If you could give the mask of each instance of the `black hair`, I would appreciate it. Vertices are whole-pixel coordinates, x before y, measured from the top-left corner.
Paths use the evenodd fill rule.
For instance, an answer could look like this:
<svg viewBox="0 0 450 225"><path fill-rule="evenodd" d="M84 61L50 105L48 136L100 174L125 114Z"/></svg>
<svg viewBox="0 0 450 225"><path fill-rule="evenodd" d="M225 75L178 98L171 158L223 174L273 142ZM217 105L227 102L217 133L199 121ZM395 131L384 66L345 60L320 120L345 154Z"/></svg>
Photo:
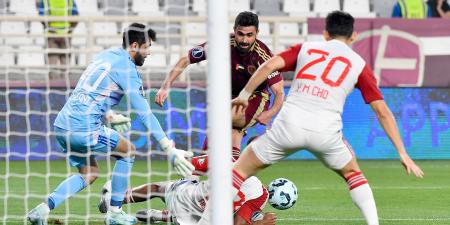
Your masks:
<svg viewBox="0 0 450 225"><path fill-rule="evenodd" d="M124 49L133 43L136 42L140 45L150 41L156 41L156 32L152 29L148 27L143 24L137 23L133 23L125 29L123 33L123 39L122 46Z"/></svg>
<svg viewBox="0 0 450 225"><path fill-rule="evenodd" d="M348 13L341 11L333 11L328 14L326 18L326 30L329 34L331 38L334 38L340 36L344 37L349 38L352 36L354 24L354 18Z"/></svg>
<svg viewBox="0 0 450 225"><path fill-rule="evenodd" d="M258 30L259 24L259 22L258 15L252 12L246 11L239 13L235 20L234 27L235 30L238 26L245 26L243 27L251 26L255 26L256 30Z"/></svg>

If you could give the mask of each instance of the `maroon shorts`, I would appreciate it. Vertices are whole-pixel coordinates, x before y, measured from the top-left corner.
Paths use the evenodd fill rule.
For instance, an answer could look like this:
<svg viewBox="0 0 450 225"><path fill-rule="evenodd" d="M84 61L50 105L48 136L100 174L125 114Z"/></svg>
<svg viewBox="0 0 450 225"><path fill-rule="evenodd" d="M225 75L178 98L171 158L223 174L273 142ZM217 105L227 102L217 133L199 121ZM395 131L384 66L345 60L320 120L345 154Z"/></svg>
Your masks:
<svg viewBox="0 0 450 225"><path fill-rule="evenodd" d="M245 132L246 129L251 127L255 125L257 122L257 118L263 111L267 111L269 107L270 103L269 95L265 93L257 93L259 94L254 94L250 97L248 107L246 108L245 115L245 126L241 128L240 127L241 131Z"/></svg>

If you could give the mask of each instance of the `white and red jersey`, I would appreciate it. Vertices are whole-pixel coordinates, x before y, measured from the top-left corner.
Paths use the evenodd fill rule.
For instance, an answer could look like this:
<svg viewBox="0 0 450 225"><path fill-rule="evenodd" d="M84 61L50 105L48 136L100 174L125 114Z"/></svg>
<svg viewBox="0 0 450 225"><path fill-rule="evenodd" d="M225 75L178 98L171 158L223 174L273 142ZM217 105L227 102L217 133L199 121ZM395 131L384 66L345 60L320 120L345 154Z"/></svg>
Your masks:
<svg viewBox="0 0 450 225"><path fill-rule="evenodd" d="M165 195L166 201L166 205L171 215L175 216L176 223L183 225L193 225L198 223L202 218L207 217L205 210L206 210L208 202L208 197L209 181L200 181L185 179L181 179L181 180L171 183L166 190ZM234 213L246 220L250 224L252 224L254 219L260 214L267 201L268 197L268 193L265 187L257 177L251 176L242 185L238 195L240 200L234 203Z"/></svg>
<svg viewBox="0 0 450 225"><path fill-rule="evenodd" d="M361 57L342 41L334 40L323 42L307 42L294 46L279 54L285 60L285 67L280 71L295 71L295 78L292 83L291 88L282 109L279 114L277 119L286 121L299 127L309 130L327 133L335 133L342 129L342 113L346 98L352 91L355 87L359 88L366 103L369 103L373 101L383 99L381 92L377 86L375 78L372 71Z"/></svg>

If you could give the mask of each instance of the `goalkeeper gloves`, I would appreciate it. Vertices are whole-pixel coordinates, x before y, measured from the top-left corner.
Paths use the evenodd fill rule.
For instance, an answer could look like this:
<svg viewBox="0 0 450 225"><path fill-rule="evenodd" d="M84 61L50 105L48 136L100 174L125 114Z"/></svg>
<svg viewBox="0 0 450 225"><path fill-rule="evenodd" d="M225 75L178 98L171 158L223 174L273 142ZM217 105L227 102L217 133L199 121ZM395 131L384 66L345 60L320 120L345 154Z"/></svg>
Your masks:
<svg viewBox="0 0 450 225"><path fill-rule="evenodd" d="M111 110L109 110L106 115L106 118L107 120L110 124L113 129L120 133L123 133L129 130L131 126L131 119L122 115L123 114L117 114Z"/></svg>
<svg viewBox="0 0 450 225"><path fill-rule="evenodd" d="M193 153L189 151L179 150L181 149L176 149L172 140L170 140L166 137L165 137L159 141L163 151L167 153L167 155L169 162L176 172L184 177L187 177L191 175L195 168L186 158L189 158L193 156Z"/></svg>

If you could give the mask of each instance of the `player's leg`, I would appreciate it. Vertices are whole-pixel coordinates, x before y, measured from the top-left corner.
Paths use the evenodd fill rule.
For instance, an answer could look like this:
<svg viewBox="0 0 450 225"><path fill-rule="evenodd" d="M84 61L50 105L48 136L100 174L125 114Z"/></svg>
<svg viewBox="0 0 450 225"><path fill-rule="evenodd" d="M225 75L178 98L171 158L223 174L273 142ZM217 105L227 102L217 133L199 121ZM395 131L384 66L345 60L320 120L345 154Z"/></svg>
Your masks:
<svg viewBox="0 0 450 225"><path fill-rule="evenodd" d="M325 165L336 172L346 180L352 200L361 211L368 225L378 225L378 219L377 210L372 191L366 179L360 169L352 149L350 145L346 142L341 133L334 135L318 134L312 135L312 153L316 155Z"/></svg>
<svg viewBox="0 0 450 225"><path fill-rule="evenodd" d="M237 107L233 107L232 114L232 124L233 128L232 133L233 160L237 160L239 156L240 152L240 148L242 140L246 133L247 129L257 124L257 119L260 114L264 111L268 109L269 105L268 97L264 97L259 95L253 95L249 101L249 103L245 111L241 111L237 110Z"/></svg>
<svg viewBox="0 0 450 225"><path fill-rule="evenodd" d="M298 131L297 127L289 126L285 121L275 121L271 129L259 137L246 147L243 153L233 166L233 179L234 195L236 195L243 181L249 177L256 174L259 171L272 164L277 162L283 158L292 150L294 151L302 148L304 141L302 131Z"/></svg>
<svg viewBox="0 0 450 225"><path fill-rule="evenodd" d="M87 139L85 134L80 135L75 133L72 133L55 127L56 139L62 148L64 152L68 152L69 156L69 161L71 165L78 168L79 173L71 176L62 181L54 190L53 192L46 197L45 201L29 212L27 218L33 224L45 224L50 211L56 208L67 199L82 190L96 179L98 174L98 167L96 162L94 156L88 154L84 144Z"/></svg>
<svg viewBox="0 0 450 225"><path fill-rule="evenodd" d="M349 189L350 195L352 199L355 204L361 211L365 218L368 225L377 225L379 224L376 204L374 198L371 188L367 180L361 171L359 167L355 157L353 157L351 161L343 168L335 171L340 175L346 180Z"/></svg>
<svg viewBox="0 0 450 225"><path fill-rule="evenodd" d="M139 186L129 190L126 195L124 202L124 204L142 202L157 197L165 202L165 192L168 187L173 183L171 182L159 182L155 183L150 183ZM169 211L165 209L161 210L155 209L142 209L137 212L136 216L138 220L146 223L167 222L173 222Z"/></svg>
<svg viewBox="0 0 450 225"><path fill-rule="evenodd" d="M103 126L99 135L99 142L102 142L105 146L96 150L102 152L112 152L117 159L112 172L111 183L111 195L110 206L105 219L105 224L134 224L138 221L136 218L125 213L122 209L122 205L129 182L129 177L134 163L135 151L135 146L130 141L126 139L114 130Z"/></svg>

